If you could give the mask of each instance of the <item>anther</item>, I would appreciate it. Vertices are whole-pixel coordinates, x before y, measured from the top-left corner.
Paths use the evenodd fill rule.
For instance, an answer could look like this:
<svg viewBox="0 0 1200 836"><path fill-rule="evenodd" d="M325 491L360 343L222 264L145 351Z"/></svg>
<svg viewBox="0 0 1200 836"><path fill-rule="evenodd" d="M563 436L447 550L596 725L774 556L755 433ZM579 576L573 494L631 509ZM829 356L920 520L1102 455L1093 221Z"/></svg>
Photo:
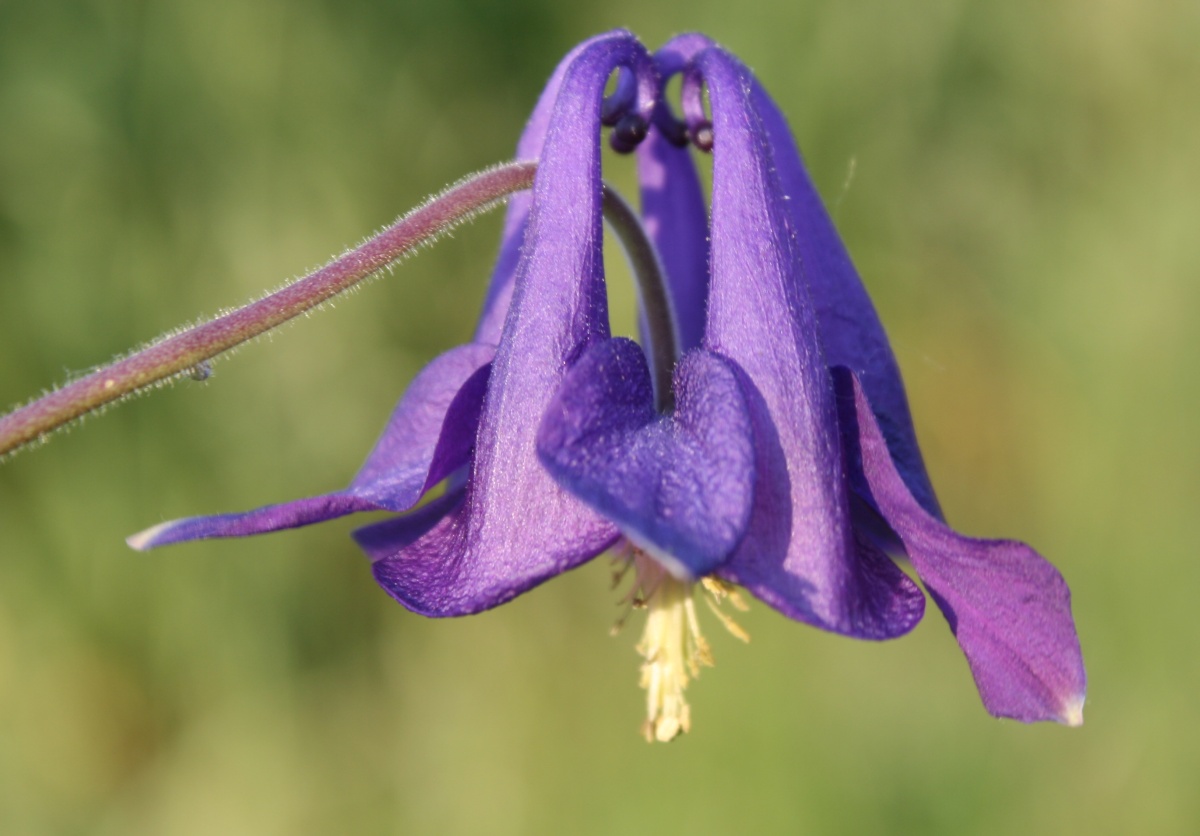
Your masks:
<svg viewBox="0 0 1200 836"><path fill-rule="evenodd" d="M610 137L610 145L615 152L625 154L632 152L646 137L648 130L648 126L646 120L636 113L626 113L616 124Z"/></svg>

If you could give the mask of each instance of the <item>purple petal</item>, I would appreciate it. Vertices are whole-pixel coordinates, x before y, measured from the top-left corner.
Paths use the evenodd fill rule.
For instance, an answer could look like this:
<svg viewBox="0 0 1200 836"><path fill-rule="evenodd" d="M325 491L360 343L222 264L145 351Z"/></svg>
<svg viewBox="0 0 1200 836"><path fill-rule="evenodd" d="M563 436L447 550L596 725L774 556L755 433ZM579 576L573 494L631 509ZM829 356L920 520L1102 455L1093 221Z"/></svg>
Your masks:
<svg viewBox="0 0 1200 836"><path fill-rule="evenodd" d="M462 502L419 537L399 536L399 526L364 531L359 537L371 541L377 576L391 594L419 613L442 616L469 614L491 607L605 550L619 535L615 527L557 485L538 462L534 440L541 417L560 384L570 361L594 340L608 338L608 323L602 259L601 194L599 147L600 107L607 76L619 65L631 69L637 78L637 111L648 120L658 84L649 55L630 34L617 32L589 41L563 75L534 185L533 205L509 313L496 356L475 447L474 464Z"/></svg>
<svg viewBox="0 0 1200 836"><path fill-rule="evenodd" d="M680 578L695 579L716 569L741 540L749 520L752 499L754 454L749 415L732 366L721 357L699 349L685 355L676 368L674 386L677 407L671 417L657 413L647 362L640 346L630 340L616 339L594 344L572 368L542 421L537 445L542 462L561 485L613 521L630 540L647 551Z"/></svg>
<svg viewBox="0 0 1200 836"><path fill-rule="evenodd" d="M901 539L911 562L948 621L967 658L985 707L993 715L1026 721L1054 720L1070 725L1080 725L1087 682L1079 643L1071 613L1069 590L1060 573L1028 545L1015 541L974 539L958 534L925 510L915 498L897 468L860 381L847 368L834 369L843 432L851 447L848 458L857 491L871 502Z"/></svg>
<svg viewBox="0 0 1200 836"><path fill-rule="evenodd" d="M345 490L239 513L186 518L161 524L128 538L129 545L139 550L199 539L245 536L307 525L358 512L385 510L406 511L431 487L467 463L481 409L494 350L493 346L473 344L452 349L432 361L413 381L395 409L385 429L359 473Z"/></svg>
<svg viewBox="0 0 1200 836"><path fill-rule="evenodd" d="M755 82L753 99L771 147L776 170L787 200L798 251L815 310L825 360L830 366L844 365L854 370L864 384L900 473L923 507L937 518L942 516L920 453L900 372L881 322L847 252L803 164L786 121L765 90Z"/></svg>
<svg viewBox="0 0 1200 836"><path fill-rule="evenodd" d="M722 573L786 615L832 631L863 638L888 638L908 632L923 614L924 598L917 587L873 546L856 542L852 530L832 386L817 337L816 320L792 249L786 202L773 171L767 136L751 100L752 78L736 59L716 47L698 54L694 63L709 89L715 136L712 211L712 263L706 347L733 360L739 368L752 416L757 459L754 507L749 530Z"/></svg>

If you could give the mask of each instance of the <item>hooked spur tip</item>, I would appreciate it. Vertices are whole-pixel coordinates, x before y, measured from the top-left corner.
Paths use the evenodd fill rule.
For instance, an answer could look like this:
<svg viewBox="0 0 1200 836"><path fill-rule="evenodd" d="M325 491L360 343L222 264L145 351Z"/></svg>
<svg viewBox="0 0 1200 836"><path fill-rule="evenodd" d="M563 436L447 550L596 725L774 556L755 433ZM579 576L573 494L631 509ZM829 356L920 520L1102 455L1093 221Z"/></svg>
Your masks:
<svg viewBox="0 0 1200 836"><path fill-rule="evenodd" d="M610 146L618 153L626 154L632 152L646 137L649 126L645 119L635 113L627 113L617 122L610 137Z"/></svg>

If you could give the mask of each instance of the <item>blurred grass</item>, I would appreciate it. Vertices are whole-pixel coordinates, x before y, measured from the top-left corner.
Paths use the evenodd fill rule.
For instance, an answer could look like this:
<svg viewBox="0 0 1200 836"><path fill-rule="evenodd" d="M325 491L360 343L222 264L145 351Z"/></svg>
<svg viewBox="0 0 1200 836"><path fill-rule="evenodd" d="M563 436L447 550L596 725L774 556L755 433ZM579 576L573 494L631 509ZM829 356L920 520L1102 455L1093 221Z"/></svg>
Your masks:
<svg viewBox="0 0 1200 836"><path fill-rule="evenodd" d="M821 635L758 607L745 619L754 641L745 648L709 627L720 663L691 689L696 731L668 748L641 742L634 625L614 641L606 635L616 611L602 564L566 576L489 615L435 623L405 613L375 587L342 522L251 541L197 544L143 557L127 550L123 536L172 516L256 506L341 485L352 475L402 387L430 356L468 336L495 248L499 216L486 218L330 310L217 364L215 377L127 404L0 466L0 831L7 833L559 833L662 832L1191 833L1199 819L1195 592L1200 580L1190 537L1197 494L1198 157L1200 8L1189 2L916 3L615 3L577 9L547 2L333 3L328 2L0 2L0 403L11 404L192 318L242 301L319 263L459 176L508 156L542 82L569 46L600 30L626 24L654 46L679 29L703 29L741 54L782 104L894 338L941 501L963 531L1028 539L1059 565L1071 584L1092 685L1086 727L1077 731L994 722L982 711L954 642L936 612L909 638L877 647ZM614 308L628 321L628 287L614 269ZM606 174L630 189L629 165L612 158Z"/></svg>

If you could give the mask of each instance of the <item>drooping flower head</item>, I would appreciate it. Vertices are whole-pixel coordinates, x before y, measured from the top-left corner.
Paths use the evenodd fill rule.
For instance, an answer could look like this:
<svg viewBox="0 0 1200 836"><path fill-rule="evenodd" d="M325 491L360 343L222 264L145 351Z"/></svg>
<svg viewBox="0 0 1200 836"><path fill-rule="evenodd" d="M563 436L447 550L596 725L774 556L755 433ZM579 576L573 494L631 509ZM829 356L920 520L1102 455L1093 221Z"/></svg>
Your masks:
<svg viewBox="0 0 1200 836"><path fill-rule="evenodd" d="M1085 680L1065 585L1056 570L1024 544L966 539L945 526L920 457L899 372L878 317L806 173L781 114L745 66L700 35L678 37L652 58L630 34L616 31L581 44L562 62L538 104L517 153L539 161L533 192L510 203L501 253L474 342L439 357L413 382L367 463L346 491L242 514L179 520L130 539L138 548L211 536L234 536L313 522L357 510L407 511L438 481L452 476L447 493L418 510L355 532L381 586L406 607L429 616L465 615L493 607L615 546L638 570L633 600L650 608L642 652L650 738L669 739L689 725L683 689L708 657L691 601L694 585L723 600L735 583L791 618L856 638L889 639L911 630L925 610L922 592L885 554L886 548L905 552L959 638L989 712L1025 720L1079 721ZM610 337L601 246L600 132L602 124L614 125L614 148L637 151L645 227L665 272L669 315L643 319L644 346ZM687 145L714 152L711 221ZM682 121L662 99L665 78L683 73ZM605 99L605 86L614 69L621 71L616 91Z"/></svg>

